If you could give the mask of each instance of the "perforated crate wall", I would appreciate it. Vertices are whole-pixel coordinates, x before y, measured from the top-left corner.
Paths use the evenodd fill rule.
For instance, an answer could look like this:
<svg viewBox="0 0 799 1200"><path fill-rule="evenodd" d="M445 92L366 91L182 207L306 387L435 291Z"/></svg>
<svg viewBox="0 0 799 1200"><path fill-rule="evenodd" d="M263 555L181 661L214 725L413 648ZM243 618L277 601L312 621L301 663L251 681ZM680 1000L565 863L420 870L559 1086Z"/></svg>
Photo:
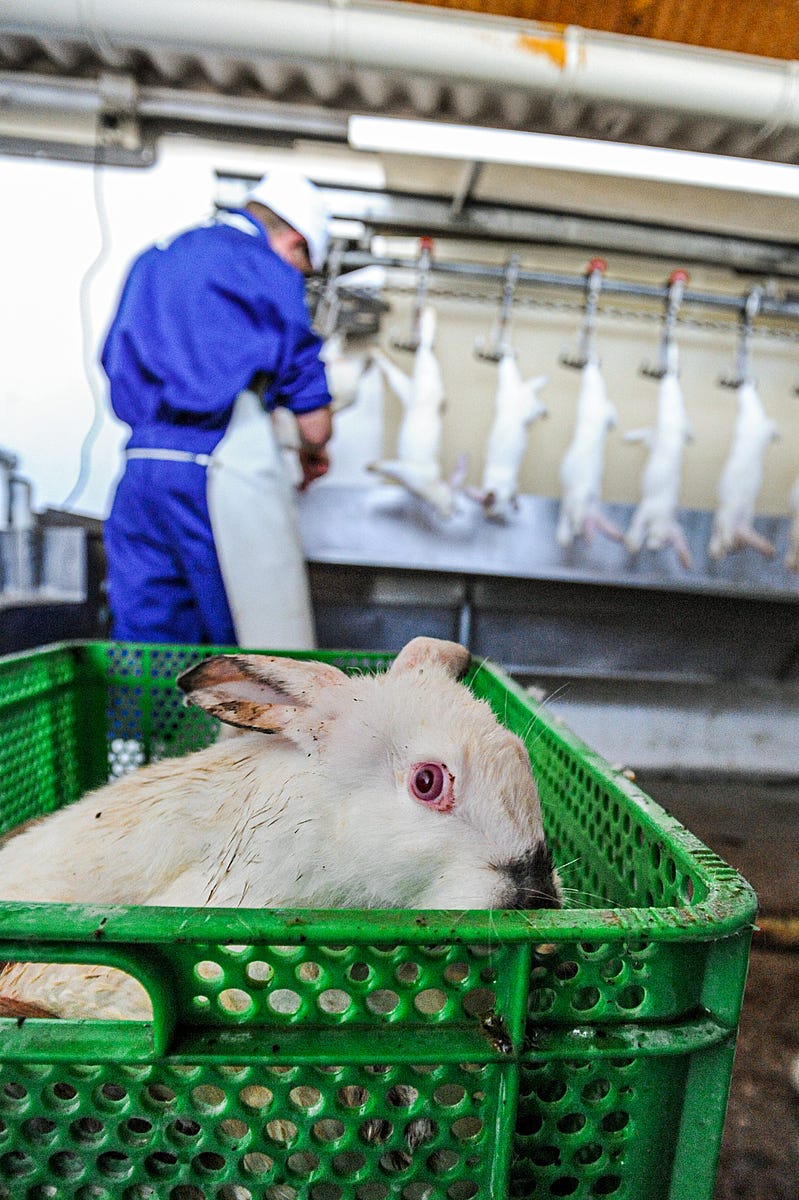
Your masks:
<svg viewBox="0 0 799 1200"><path fill-rule="evenodd" d="M527 744L542 798L547 834L574 906L558 912L446 914L159 910L107 907L0 904L0 957L115 963L148 983L154 1004L153 1023L0 1021L0 1200L61 1200L450 1200L611 1196L619 1200L711 1200L754 911L754 897L745 882L622 776L535 707L507 677L483 664L466 681ZM0 820L5 828L62 804L145 761L189 752L214 740L217 725L199 710L184 708L173 678L210 649L89 643L55 647L0 660ZM331 653L317 655L347 670L384 670L390 656Z"/></svg>

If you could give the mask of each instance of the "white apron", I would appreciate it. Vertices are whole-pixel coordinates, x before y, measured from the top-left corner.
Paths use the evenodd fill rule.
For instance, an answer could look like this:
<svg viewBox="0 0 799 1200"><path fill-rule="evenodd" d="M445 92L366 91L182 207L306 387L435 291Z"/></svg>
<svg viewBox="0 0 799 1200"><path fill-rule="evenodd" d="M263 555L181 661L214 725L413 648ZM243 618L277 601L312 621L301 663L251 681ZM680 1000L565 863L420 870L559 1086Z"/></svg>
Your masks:
<svg viewBox="0 0 799 1200"><path fill-rule="evenodd" d="M255 392L244 390L238 395L226 433L212 454L207 472L207 498L213 534L239 646L254 649L314 649L316 644L308 581L292 491L270 419Z"/></svg>

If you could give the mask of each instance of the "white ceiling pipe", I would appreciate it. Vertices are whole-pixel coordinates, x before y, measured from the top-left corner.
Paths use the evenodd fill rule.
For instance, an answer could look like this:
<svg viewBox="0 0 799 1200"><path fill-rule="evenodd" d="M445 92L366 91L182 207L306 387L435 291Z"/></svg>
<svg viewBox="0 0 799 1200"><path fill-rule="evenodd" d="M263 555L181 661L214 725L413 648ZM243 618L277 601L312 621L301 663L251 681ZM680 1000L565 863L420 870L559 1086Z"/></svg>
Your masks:
<svg viewBox="0 0 799 1200"><path fill-rule="evenodd" d="M171 120L248 128L305 137L344 141L347 134L347 119L326 109L302 105L288 112L285 106L262 100L223 96L183 89L143 86L137 89L132 78L114 75L107 78L118 86L116 111L123 111L132 118ZM0 108L11 112L32 109L75 115L86 114L98 116L109 110L110 94L98 82L49 78L25 73L0 71Z"/></svg>
<svg viewBox="0 0 799 1200"><path fill-rule="evenodd" d="M537 23L365 0L207 0L93 0L4 0L4 33L43 38L73 38L109 54L130 48L182 50L193 54L222 53L247 59L269 56L350 68L364 67L434 75L445 80L519 87L535 92L560 92L586 100L631 103L766 125L775 130L799 125L799 89L795 64L594 32L571 26L562 32Z"/></svg>
<svg viewBox="0 0 799 1200"><path fill-rule="evenodd" d="M34 109L73 114L87 113L98 116L104 107L97 84L71 80L67 81L17 72L0 72L0 108L11 112L15 110Z"/></svg>

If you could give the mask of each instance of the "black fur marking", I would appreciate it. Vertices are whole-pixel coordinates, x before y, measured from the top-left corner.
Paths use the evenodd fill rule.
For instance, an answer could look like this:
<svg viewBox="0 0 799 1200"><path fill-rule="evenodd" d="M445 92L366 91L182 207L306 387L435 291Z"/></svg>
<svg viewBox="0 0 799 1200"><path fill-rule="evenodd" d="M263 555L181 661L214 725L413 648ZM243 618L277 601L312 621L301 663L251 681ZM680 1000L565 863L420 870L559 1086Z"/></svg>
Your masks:
<svg viewBox="0 0 799 1200"><path fill-rule="evenodd" d="M518 858L502 865L500 869L509 879L509 888L503 900L502 907L513 909L559 908L561 906L554 880L554 864L550 850L546 845L542 844Z"/></svg>

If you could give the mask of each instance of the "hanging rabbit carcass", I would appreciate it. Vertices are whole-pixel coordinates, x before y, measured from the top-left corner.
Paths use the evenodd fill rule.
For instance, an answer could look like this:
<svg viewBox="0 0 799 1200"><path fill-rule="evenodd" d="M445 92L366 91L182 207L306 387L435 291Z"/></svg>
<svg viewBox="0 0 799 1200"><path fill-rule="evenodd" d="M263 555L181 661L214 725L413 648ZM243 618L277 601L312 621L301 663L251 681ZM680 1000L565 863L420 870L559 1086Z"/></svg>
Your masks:
<svg viewBox="0 0 799 1200"><path fill-rule="evenodd" d="M562 492L556 536L559 546L568 547L579 537L591 541L598 530L615 540L622 540L622 532L602 512L600 502L604 463L606 434L617 425L616 407L610 401L597 357L591 356L582 368L576 422L572 440L561 464L560 473Z"/></svg>
<svg viewBox="0 0 799 1200"><path fill-rule="evenodd" d="M427 305L420 314L418 345L415 352L413 370L410 376L379 350L373 352L374 361L378 364L391 388L402 402L403 413L398 436L396 459L376 461L368 468L390 482L396 483L431 505L441 516L450 517L454 511L454 485L442 478L440 459L444 389L440 368L434 349L437 320L435 310Z"/></svg>
<svg viewBox="0 0 799 1200"><path fill-rule="evenodd" d="M332 412L338 412L354 404L357 400L360 382L371 362L367 352L355 353L348 351L343 333L337 331L330 335L323 344L320 356L324 364L328 386L332 399Z"/></svg>
<svg viewBox="0 0 799 1200"><path fill-rule="evenodd" d="M617 424L617 415L614 405L610 402L594 344L597 307L607 265L602 258L592 258L588 265L585 280L585 308L578 336L577 355L567 353L561 356L562 365L581 370L581 376L575 427L572 439L560 467L561 500L555 538L561 547L568 548L579 537L591 542L597 529L616 540L621 540L623 534L603 513L600 506L606 435Z"/></svg>
<svg viewBox="0 0 799 1200"><path fill-rule="evenodd" d="M498 362L498 380L494 416L486 448L481 488L473 491L472 496L480 501L488 518L497 521L506 521L517 504L518 482L520 469L526 446L527 431L534 421L548 414L548 408L538 399L538 392L547 384L547 377L542 375L523 381L513 349L505 347Z"/></svg>
<svg viewBox="0 0 799 1200"><path fill-rule="evenodd" d="M677 518L681 482L683 453L686 444L693 436L686 412L678 372L678 350L672 343L668 348L666 371L659 384L656 422L654 428L630 432L625 437L626 442L641 441L649 447L649 453L642 477L642 495L624 539L629 553L636 554L644 545L653 550L673 546L683 567L690 568L692 559L685 534Z"/></svg>
<svg viewBox="0 0 799 1200"><path fill-rule="evenodd" d="M718 559L732 551L749 546L770 559L776 553L774 545L753 527L757 496L761 488L763 456L770 443L779 436L776 424L765 412L756 387L752 379L744 379L737 388L737 416L731 449L720 477L718 488L718 506L714 515L709 550L710 558Z"/></svg>

